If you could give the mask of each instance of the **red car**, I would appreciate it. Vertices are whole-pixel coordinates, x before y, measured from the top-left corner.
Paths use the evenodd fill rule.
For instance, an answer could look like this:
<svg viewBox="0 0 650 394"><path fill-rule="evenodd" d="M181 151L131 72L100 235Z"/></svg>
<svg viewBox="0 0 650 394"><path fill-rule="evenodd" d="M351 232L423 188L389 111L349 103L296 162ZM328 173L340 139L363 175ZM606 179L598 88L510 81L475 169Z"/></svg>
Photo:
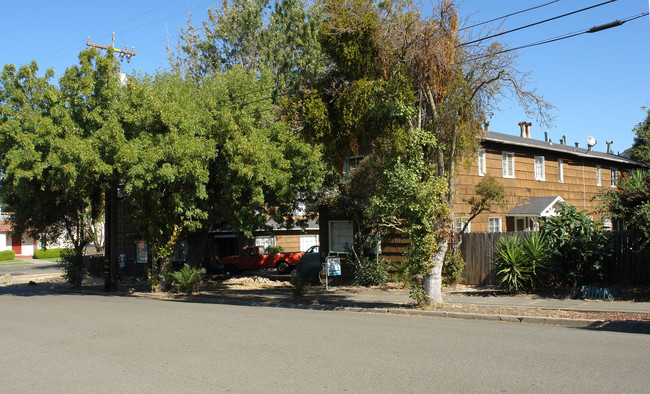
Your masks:
<svg viewBox="0 0 650 394"><path fill-rule="evenodd" d="M279 273L284 274L289 273L296 265L299 260L303 256L304 252L294 252L284 253L264 254L264 246L256 246L246 248L241 256L231 256L225 257L220 260L220 264L224 267L227 272L235 272L243 270L247 270L267 268L276 268Z"/></svg>

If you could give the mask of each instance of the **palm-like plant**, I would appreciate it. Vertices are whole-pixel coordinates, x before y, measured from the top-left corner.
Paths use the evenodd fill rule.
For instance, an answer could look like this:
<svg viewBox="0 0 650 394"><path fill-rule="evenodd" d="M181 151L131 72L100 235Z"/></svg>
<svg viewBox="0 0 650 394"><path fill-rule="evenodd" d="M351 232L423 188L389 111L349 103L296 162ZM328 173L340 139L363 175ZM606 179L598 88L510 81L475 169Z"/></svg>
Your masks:
<svg viewBox="0 0 650 394"><path fill-rule="evenodd" d="M500 238L494 248L493 253L493 266L496 272L496 276L500 286L509 293L515 293L525 289L531 285L531 279L532 271L526 263L527 259L526 254L521 247L521 241L517 235L505 236Z"/></svg>
<svg viewBox="0 0 650 394"><path fill-rule="evenodd" d="M206 268L198 268L192 267L186 264L180 270L172 273L173 279L177 282L179 290L189 296L193 294L193 292L197 290L202 280L202 275L206 273Z"/></svg>

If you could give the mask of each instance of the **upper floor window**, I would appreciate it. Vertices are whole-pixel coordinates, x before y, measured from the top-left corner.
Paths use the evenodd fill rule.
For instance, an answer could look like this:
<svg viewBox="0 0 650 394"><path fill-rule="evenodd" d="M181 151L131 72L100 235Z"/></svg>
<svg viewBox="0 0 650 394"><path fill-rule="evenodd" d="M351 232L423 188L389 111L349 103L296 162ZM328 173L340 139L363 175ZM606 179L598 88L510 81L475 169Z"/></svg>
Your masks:
<svg viewBox="0 0 650 394"><path fill-rule="evenodd" d="M618 172L617 168L612 168L614 167L610 168L610 186L613 187L617 187L618 183Z"/></svg>
<svg viewBox="0 0 650 394"><path fill-rule="evenodd" d="M563 183L564 181L564 160L560 159L558 161L558 182Z"/></svg>
<svg viewBox="0 0 650 394"><path fill-rule="evenodd" d="M535 180L542 181L546 180L545 179L545 161L544 156L535 156L534 159L534 164Z"/></svg>
<svg viewBox="0 0 650 394"><path fill-rule="evenodd" d="M600 165L596 165L596 182L597 186L601 186L601 167Z"/></svg>
<svg viewBox="0 0 650 394"><path fill-rule="evenodd" d="M515 173L514 152L502 152L502 170L504 178L515 178Z"/></svg>
<svg viewBox="0 0 650 394"><path fill-rule="evenodd" d="M484 149L479 149L478 154L478 172L479 176L485 176L486 174L486 153Z"/></svg>

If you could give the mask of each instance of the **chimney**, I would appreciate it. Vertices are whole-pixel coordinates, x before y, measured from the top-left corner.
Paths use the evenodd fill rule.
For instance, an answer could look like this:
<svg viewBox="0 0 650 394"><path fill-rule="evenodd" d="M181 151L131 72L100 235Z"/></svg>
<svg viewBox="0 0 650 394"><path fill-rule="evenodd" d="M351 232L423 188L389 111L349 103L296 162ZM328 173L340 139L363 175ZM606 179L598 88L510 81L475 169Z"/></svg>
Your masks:
<svg viewBox="0 0 650 394"><path fill-rule="evenodd" d="M564 145L568 144L567 143L567 136L565 135L562 136L562 142L560 142Z"/></svg>
<svg viewBox="0 0 650 394"><path fill-rule="evenodd" d="M607 149L607 153L610 154L612 153L611 146L613 143L613 142L611 139L610 141L606 141Z"/></svg>
<svg viewBox="0 0 650 394"><path fill-rule="evenodd" d="M531 138L530 133L530 129L531 123L529 122L527 123L525 123L525 128L526 138L530 139Z"/></svg>
<svg viewBox="0 0 650 394"><path fill-rule="evenodd" d="M545 131L544 134L545 138L545 142L550 142L548 136L548 131Z"/></svg>
<svg viewBox="0 0 650 394"><path fill-rule="evenodd" d="M490 123L489 122L485 122L484 125L484 130L486 133L489 132L489 127Z"/></svg>
<svg viewBox="0 0 650 394"><path fill-rule="evenodd" d="M520 137L525 138L525 126L526 122L519 122L518 124L520 127Z"/></svg>

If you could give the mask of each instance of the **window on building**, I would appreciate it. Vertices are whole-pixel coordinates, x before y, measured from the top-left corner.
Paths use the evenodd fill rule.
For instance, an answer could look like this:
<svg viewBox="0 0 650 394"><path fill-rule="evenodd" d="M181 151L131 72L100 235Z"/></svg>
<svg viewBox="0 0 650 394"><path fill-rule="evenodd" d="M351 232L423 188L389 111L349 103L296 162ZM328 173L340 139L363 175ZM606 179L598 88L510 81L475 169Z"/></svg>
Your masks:
<svg viewBox="0 0 650 394"><path fill-rule="evenodd" d="M488 218L489 222L488 232L501 232L502 230L502 218L500 217L490 217L489 220Z"/></svg>
<svg viewBox="0 0 650 394"><path fill-rule="evenodd" d="M544 156L535 156L534 158L534 162L535 180L542 181L546 180L545 179L545 161Z"/></svg>
<svg viewBox="0 0 650 394"><path fill-rule="evenodd" d="M270 246L276 246L276 243L275 236L256 236L255 239L255 246L262 246L266 248Z"/></svg>
<svg viewBox="0 0 650 394"><path fill-rule="evenodd" d="M478 154L478 172L479 176L485 176L486 174L486 153L484 149L479 149Z"/></svg>
<svg viewBox="0 0 650 394"><path fill-rule="evenodd" d="M515 178L515 173L514 152L502 152L502 170L504 178Z"/></svg>
<svg viewBox="0 0 650 394"><path fill-rule="evenodd" d="M346 252L346 246L353 246L353 225L351 221L329 221L329 246L330 252Z"/></svg>
<svg viewBox="0 0 650 394"><path fill-rule="evenodd" d="M618 172L617 168L610 168L610 186L613 187L617 187L618 183Z"/></svg>
<svg viewBox="0 0 650 394"><path fill-rule="evenodd" d="M357 168L360 164L364 157L365 156L355 156L353 157L348 157L344 162L344 167L343 171L345 175L349 175L351 171L352 171Z"/></svg>
<svg viewBox="0 0 650 394"><path fill-rule="evenodd" d="M455 219L455 230L458 234L462 230L463 226L468 222L469 218L465 217L466 218L460 218L460 217ZM471 224L470 222L465 230L465 233L470 233L471 231Z"/></svg>
<svg viewBox="0 0 650 394"><path fill-rule="evenodd" d="M601 186L601 167L600 165L596 165L596 178L597 186Z"/></svg>
<svg viewBox="0 0 650 394"><path fill-rule="evenodd" d="M558 182L563 183L564 181L564 160L560 159L558 161Z"/></svg>

